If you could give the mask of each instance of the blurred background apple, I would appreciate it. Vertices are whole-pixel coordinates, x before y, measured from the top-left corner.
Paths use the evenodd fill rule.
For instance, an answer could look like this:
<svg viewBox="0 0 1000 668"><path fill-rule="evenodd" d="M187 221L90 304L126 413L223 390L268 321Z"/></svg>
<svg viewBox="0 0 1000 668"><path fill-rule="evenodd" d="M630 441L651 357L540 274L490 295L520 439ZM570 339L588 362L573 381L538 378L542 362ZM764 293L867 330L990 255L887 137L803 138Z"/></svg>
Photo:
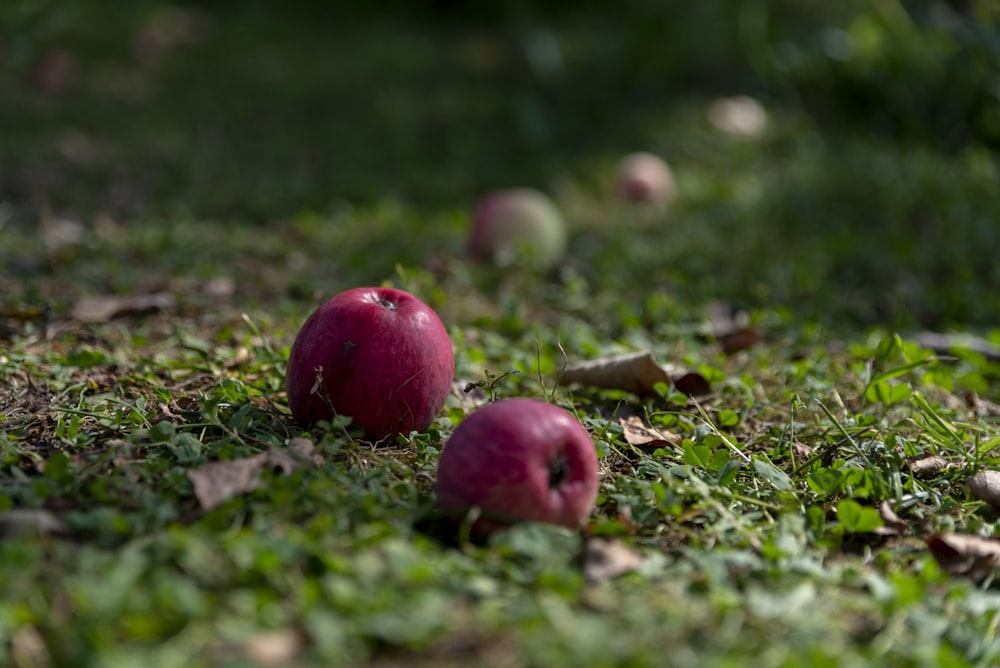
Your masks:
<svg viewBox="0 0 1000 668"><path fill-rule="evenodd" d="M537 190L529 188L513 188L489 193L480 199L474 211L468 246L470 256L475 259L494 263L503 266L519 263L524 263L544 269L555 265L565 255L567 243L567 230L562 214L549 197Z"/></svg>

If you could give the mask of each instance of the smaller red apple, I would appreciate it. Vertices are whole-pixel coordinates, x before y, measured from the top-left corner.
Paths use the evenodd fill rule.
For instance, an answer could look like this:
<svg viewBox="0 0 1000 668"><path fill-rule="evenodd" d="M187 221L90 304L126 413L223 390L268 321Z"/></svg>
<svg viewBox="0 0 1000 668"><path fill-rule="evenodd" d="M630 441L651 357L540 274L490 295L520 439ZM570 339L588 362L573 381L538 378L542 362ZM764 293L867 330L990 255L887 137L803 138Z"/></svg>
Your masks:
<svg viewBox="0 0 1000 668"><path fill-rule="evenodd" d="M619 195L628 201L641 204L665 205L676 197L676 184L671 168L659 157L649 152L637 152L626 156L621 163L618 171L617 188Z"/></svg>
<svg viewBox="0 0 1000 668"><path fill-rule="evenodd" d="M460 423L446 443L439 457L436 487L438 506L447 513L463 514L476 506L482 514L471 527L477 535L485 535L519 521L543 522L574 528L585 525L593 509L598 489L598 464L595 447L588 433L573 415L560 407L532 399L512 398L485 405L469 415Z"/></svg>
<svg viewBox="0 0 1000 668"><path fill-rule="evenodd" d="M363 427L367 438L377 441L428 428L450 393L454 372L454 359L450 340L443 324L430 306L403 290L388 288L354 288L332 297L311 314L298 333L291 349L286 374L288 402L295 421L305 426L344 414Z"/></svg>
<svg viewBox="0 0 1000 668"><path fill-rule="evenodd" d="M469 255L474 259L504 266L521 261L543 269L551 267L564 256L567 244L567 232L565 223L560 212L551 199L539 191L528 188L515 188L491 192L480 199L475 208L468 243Z"/></svg>

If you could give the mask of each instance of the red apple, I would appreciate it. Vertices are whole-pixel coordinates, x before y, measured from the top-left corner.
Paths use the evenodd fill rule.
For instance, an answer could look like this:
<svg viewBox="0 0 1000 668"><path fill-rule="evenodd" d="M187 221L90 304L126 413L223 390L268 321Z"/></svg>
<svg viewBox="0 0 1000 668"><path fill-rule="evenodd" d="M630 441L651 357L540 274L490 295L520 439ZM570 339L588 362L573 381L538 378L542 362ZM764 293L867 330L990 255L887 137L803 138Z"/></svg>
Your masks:
<svg viewBox="0 0 1000 668"><path fill-rule="evenodd" d="M676 197L676 186L673 174L670 168L660 157L648 152L638 152L629 155L624 158L619 168L617 186L619 195L633 203L664 205Z"/></svg>
<svg viewBox="0 0 1000 668"><path fill-rule="evenodd" d="M449 438L439 457L436 490L439 507L446 512L458 514L477 506L482 514L473 526L475 533L484 535L519 521L534 521L579 528L587 522L594 505L598 489L598 463L594 445L587 432L573 415L560 407L532 399L512 398L483 406L464 419Z"/></svg>
<svg viewBox="0 0 1000 668"><path fill-rule="evenodd" d="M544 269L553 266L565 254L567 243L567 230L561 214L553 202L544 194L531 188L515 188L491 192L480 199L474 210L468 246L470 257L504 266L520 260Z"/></svg>
<svg viewBox="0 0 1000 668"><path fill-rule="evenodd" d="M289 406L296 421L304 426L345 414L364 429L365 437L376 441L426 429L443 405L450 391L454 373L454 360L450 339L440 319L428 305L403 290L388 288L355 288L336 295L320 306L304 323L291 348L286 377Z"/></svg>

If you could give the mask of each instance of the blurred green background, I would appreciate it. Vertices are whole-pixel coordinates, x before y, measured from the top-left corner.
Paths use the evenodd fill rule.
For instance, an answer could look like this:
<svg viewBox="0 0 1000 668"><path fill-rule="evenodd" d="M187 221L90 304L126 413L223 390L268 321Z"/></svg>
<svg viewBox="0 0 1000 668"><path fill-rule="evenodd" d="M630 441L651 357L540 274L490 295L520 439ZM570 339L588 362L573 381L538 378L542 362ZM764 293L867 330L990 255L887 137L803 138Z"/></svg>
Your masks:
<svg viewBox="0 0 1000 668"><path fill-rule="evenodd" d="M144 242L128 235L137 228L175 229L174 237L153 248L170 271L185 271L185 245L213 246L219 263L264 242L340 264L342 284L386 279L394 263L423 266L431 255L461 255L467 212L483 190L525 184L546 190L562 205L574 233L573 261L596 305L621 299L648 316L650 295L663 294L683 305L723 299L752 308L779 308L835 326L995 327L1000 307L997 150L1000 146L1000 9L995 2L764 0L581 2L480 2L448 0L413 2L203 2L11 0L0 5L0 270L18 299L49 298L30 285L55 272L93 291L125 288L87 279L89 263L125 257ZM618 159L632 150L656 151L676 169L681 198L667 214L650 222L614 202L610 185ZM126 241L97 240L54 258L32 239L47 217L71 217L91 232L109 219L125 230ZM769 112L766 132L752 137L719 131L706 114L714 99L750 95ZM210 250L199 246L192 254L211 264Z"/></svg>

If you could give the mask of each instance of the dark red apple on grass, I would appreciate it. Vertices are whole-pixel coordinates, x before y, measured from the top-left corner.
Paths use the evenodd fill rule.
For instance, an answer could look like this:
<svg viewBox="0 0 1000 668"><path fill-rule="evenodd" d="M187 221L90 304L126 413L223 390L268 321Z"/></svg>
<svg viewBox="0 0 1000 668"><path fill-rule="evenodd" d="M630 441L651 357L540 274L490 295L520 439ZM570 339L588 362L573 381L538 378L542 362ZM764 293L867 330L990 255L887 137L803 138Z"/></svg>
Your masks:
<svg viewBox="0 0 1000 668"><path fill-rule="evenodd" d="M561 260L565 253L567 244L567 232L564 220L559 210L549 197L537 190L529 188L513 188L491 192L480 199L475 208L469 237L468 252L473 259L505 266L521 261L545 270Z"/></svg>
<svg viewBox="0 0 1000 668"><path fill-rule="evenodd" d="M665 205L676 197L676 186L673 172L664 160L657 155L647 152L638 152L625 156L620 165L617 180L618 195L629 201L638 204Z"/></svg>
<svg viewBox="0 0 1000 668"><path fill-rule="evenodd" d="M286 375L288 401L294 420L305 426L340 415L350 416L354 423L363 427L366 438L377 441L426 429L442 407L450 391L454 373L454 360L450 339L439 317L427 304L402 289L368 287L351 289L332 297L311 314L299 331L291 349Z"/></svg>
<svg viewBox="0 0 1000 668"><path fill-rule="evenodd" d="M557 406L532 399L512 398L485 405L466 417L447 441L439 457L436 488L438 506L447 513L462 517L469 509L478 508L481 514L472 527L474 534L485 535L520 521L542 522L574 528L585 525L593 509L598 489L598 463L594 445L586 430L572 414Z"/></svg>

